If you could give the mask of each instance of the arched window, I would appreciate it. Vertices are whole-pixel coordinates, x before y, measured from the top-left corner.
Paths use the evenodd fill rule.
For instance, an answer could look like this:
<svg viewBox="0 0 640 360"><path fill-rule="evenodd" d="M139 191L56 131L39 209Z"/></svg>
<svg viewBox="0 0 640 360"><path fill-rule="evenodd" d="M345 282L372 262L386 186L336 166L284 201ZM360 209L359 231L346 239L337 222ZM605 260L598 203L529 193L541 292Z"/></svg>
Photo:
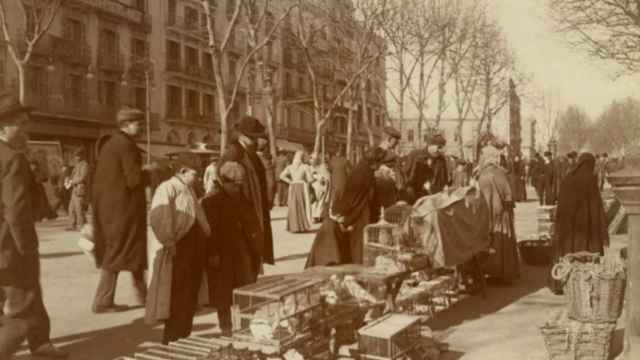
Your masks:
<svg viewBox="0 0 640 360"><path fill-rule="evenodd" d="M167 133L166 141L170 144L180 144L180 139L178 133L174 130L172 130Z"/></svg>

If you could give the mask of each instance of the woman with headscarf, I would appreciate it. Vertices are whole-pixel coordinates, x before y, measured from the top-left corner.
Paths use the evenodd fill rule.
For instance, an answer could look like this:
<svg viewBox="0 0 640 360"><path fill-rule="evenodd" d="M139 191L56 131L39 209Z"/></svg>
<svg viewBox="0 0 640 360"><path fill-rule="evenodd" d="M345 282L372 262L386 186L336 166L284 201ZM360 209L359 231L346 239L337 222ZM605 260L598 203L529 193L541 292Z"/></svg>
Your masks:
<svg viewBox="0 0 640 360"><path fill-rule="evenodd" d="M347 179L344 193L336 203L330 205L329 216L325 217L322 225L316 236L306 263L305 267L343 264L348 263L363 264L363 233L364 227L373 221L372 206L375 200L375 178L374 174L384 159L386 152L379 148L375 148L364 157L355 167Z"/></svg>
<svg viewBox="0 0 640 360"><path fill-rule="evenodd" d="M609 237L604 206L598 184L598 179L594 172L596 161L594 156L590 153L582 153L576 164L563 181L560 188L555 224L556 228L554 245L555 255L559 257L572 253L584 251L603 254L605 246L609 246Z"/></svg>
<svg viewBox="0 0 640 360"><path fill-rule="evenodd" d="M304 151L297 151L294 156L292 163L286 167L280 175L280 179L289 185L289 193L287 202L288 206L287 225L287 231L295 233L300 233L308 231L311 227L310 223L311 209L308 183L311 181L311 175L308 167L304 162Z"/></svg>
<svg viewBox="0 0 640 360"><path fill-rule="evenodd" d="M510 183L506 170L500 166L500 151L491 144L482 149L479 167L478 185L481 193L487 203L490 213L490 253L485 270L488 275L508 283L513 281L519 277L519 266L516 236L514 226L514 202Z"/></svg>

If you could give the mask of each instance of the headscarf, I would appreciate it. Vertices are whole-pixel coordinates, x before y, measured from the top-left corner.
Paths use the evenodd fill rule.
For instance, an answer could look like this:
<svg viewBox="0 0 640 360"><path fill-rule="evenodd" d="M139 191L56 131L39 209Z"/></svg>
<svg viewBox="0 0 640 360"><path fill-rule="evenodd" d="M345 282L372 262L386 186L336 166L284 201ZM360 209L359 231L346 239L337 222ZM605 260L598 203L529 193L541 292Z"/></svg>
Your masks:
<svg viewBox="0 0 640 360"><path fill-rule="evenodd" d="M499 149L492 145L486 145L482 150L479 163L479 170L482 171L486 167L492 165L500 167L501 157L501 153Z"/></svg>
<svg viewBox="0 0 640 360"><path fill-rule="evenodd" d="M304 152L300 150L295 152L291 165L296 168L304 164Z"/></svg>

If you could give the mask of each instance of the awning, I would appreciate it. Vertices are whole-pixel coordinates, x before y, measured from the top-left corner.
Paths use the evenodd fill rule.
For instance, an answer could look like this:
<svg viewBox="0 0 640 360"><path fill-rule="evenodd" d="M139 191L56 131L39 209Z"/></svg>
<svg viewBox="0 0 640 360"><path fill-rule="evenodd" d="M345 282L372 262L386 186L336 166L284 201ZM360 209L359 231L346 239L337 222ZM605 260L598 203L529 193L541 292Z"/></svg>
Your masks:
<svg viewBox="0 0 640 360"><path fill-rule="evenodd" d="M293 142L283 139L276 139L276 146L282 150L287 151L295 152L296 151L305 151L305 146L299 143Z"/></svg>

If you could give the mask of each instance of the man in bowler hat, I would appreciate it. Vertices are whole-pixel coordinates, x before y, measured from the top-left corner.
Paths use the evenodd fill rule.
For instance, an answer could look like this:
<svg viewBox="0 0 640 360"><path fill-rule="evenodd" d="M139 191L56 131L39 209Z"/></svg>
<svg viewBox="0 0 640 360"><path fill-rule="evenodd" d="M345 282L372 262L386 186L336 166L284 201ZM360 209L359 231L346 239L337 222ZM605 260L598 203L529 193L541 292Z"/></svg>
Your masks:
<svg viewBox="0 0 640 360"><path fill-rule="evenodd" d="M86 159L86 153L84 149L79 149L74 153L75 165L72 172L70 184L71 186L71 196L68 211L71 222L67 230L72 231L83 227L86 221L86 215L88 204L88 189L89 165Z"/></svg>
<svg viewBox="0 0 640 360"><path fill-rule="evenodd" d="M27 138L24 128L29 119L29 108L22 106L16 96L8 94L0 97L0 194L1 198L0 219L0 283L5 299L5 316L21 321L6 322L10 328L1 332L0 345L9 346L4 336L13 337L26 323L26 336L31 353L36 356L54 358L65 358L68 354L55 347L50 341L50 321L43 302L40 280L40 267L38 246L39 242L35 227L34 214L35 179L30 169L28 160L22 150ZM0 353L5 353L7 349L0 349Z"/></svg>
<svg viewBox="0 0 640 360"><path fill-rule="evenodd" d="M148 165L143 168L141 152L135 141L142 133L144 113L137 109L126 107L117 112L117 121L120 129L113 134L99 139L96 148L97 160L93 183L92 204L94 215L95 252L97 265L101 270L100 280L96 292L92 309L94 313L112 312L125 310L127 306L115 305L114 300L118 276L121 271L132 272L136 300L135 306L143 306L146 300L146 285L143 272L147 269L147 218L145 189L149 182Z"/></svg>
<svg viewBox="0 0 640 360"><path fill-rule="evenodd" d="M274 264L273 243L270 214L270 203L268 193L268 187L265 168L257 153L258 139L265 138L265 129L258 119L252 116L244 115L236 125L236 130L239 136L235 141L231 142L220 160L219 169L225 163L229 161L234 161L238 162L245 168L246 176L242 186L243 192L247 199L252 203L259 221L262 226L262 234L254 239L256 247L262 249L262 253L257 255L260 257L259 266L263 263Z"/></svg>

